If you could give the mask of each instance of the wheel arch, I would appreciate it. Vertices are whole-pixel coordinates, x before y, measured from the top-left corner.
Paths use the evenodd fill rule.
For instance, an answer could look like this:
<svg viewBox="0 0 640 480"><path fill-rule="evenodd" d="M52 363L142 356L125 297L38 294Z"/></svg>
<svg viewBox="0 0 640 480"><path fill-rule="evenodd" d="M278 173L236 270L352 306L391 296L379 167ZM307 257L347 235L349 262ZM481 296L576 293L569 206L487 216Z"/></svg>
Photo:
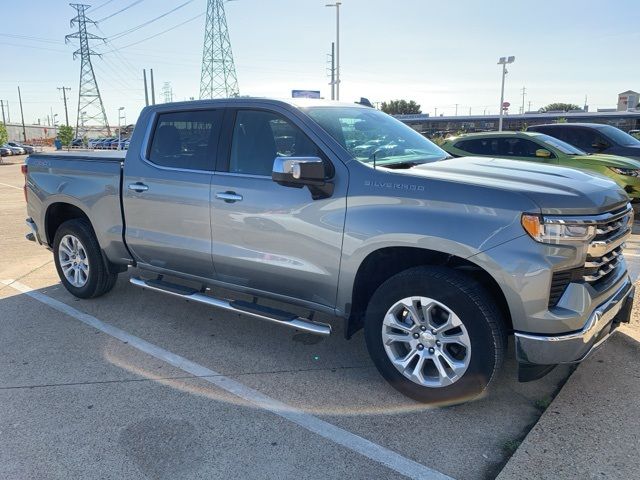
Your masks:
<svg viewBox="0 0 640 480"><path fill-rule="evenodd" d="M350 303L345 310L345 335L347 339L363 327L364 314L370 298L377 288L388 278L409 268L426 265L436 265L448 267L458 271L478 281L495 301L503 317L507 331L512 331L512 315L505 295L496 279L486 270L479 265L465 258L452 254L434 250L415 247L401 246L397 247L386 247L375 250L367 255L360 264L354 279Z"/></svg>
<svg viewBox="0 0 640 480"><path fill-rule="evenodd" d="M85 219L89 224L93 231L93 225L87 214L78 206L68 202L62 201L51 203L48 207L47 207L44 220L45 230L45 235L48 245L53 246L55 235L61 224L67 221L78 218Z"/></svg>

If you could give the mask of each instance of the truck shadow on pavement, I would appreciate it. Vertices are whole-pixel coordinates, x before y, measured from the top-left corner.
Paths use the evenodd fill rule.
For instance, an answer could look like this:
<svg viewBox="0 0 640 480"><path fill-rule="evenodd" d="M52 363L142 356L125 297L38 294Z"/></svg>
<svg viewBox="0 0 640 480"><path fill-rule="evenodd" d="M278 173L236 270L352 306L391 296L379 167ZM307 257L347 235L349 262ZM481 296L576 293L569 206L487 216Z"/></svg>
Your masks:
<svg viewBox="0 0 640 480"><path fill-rule="evenodd" d="M369 359L361 331L349 341L344 339L342 323L328 318L317 318L333 324L334 332L331 337L317 337L137 288L128 283L129 274L123 274L112 292L94 300L81 300L73 297L58 283L35 290L128 333L183 357L295 408L314 415L413 458L421 459L426 448L435 457L454 465L463 451L474 468L455 472L457 478L493 478L512 453L505 445L526 435L571 371L567 366L558 367L543 379L530 383L518 383L512 341L504 368L487 395L473 402L445 408L431 408L404 397L382 379ZM256 407L212 385L172 367L164 368L134 347L87 326L71 316L59 312L29 296L14 292L0 301L1 316L14 319L3 327L1 389L9 387L33 387L60 382L97 382L122 381L149 382L188 396L195 396L234 408ZM415 429L416 422L429 425L430 431L455 432L447 442L441 435L426 437L420 442L405 442L406 432ZM35 358L33 376L20 374L21 363ZM135 424L127 427L132 437L140 436ZM75 372L69 377L59 378L63 371ZM173 406L178 417L181 407L178 402ZM140 411L141 418L147 418L150 412ZM440 468L426 458L424 463ZM13 330L10 323L21 327Z"/></svg>

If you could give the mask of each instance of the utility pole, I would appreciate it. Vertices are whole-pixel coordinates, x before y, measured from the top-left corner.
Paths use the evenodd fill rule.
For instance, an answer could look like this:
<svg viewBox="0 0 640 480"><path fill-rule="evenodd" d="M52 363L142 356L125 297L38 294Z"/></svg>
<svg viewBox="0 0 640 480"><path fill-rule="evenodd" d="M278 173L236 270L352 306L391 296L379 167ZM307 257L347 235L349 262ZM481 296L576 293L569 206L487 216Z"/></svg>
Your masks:
<svg viewBox="0 0 640 480"><path fill-rule="evenodd" d="M434 117L437 117L437 110L438 110L436 106L434 109Z"/></svg>
<svg viewBox="0 0 640 480"><path fill-rule="evenodd" d="M521 112L519 113L524 114L525 112L525 103L526 87L523 86L521 90L522 94L522 103Z"/></svg>
<svg viewBox="0 0 640 480"><path fill-rule="evenodd" d="M151 93L151 99L152 105L155 105L155 91L154 80L153 69L150 69L150 73Z"/></svg>
<svg viewBox="0 0 640 480"><path fill-rule="evenodd" d="M331 90L331 100L335 100L335 72L336 74L335 65L335 42L331 42L330 65L331 65L330 70L330 74L331 82L330 80Z"/></svg>
<svg viewBox="0 0 640 480"><path fill-rule="evenodd" d="M531 111L531 106L532 102L530 100L528 103L528 111Z"/></svg>
<svg viewBox="0 0 640 480"><path fill-rule="evenodd" d="M20 87L18 86L19 103L20 107L23 135L23 141L25 142L27 141L26 136L26 131L24 119L23 110Z"/></svg>
<svg viewBox="0 0 640 480"><path fill-rule="evenodd" d="M149 102L148 89L147 82L146 69L143 69L144 90L145 92L145 106L149 106Z"/></svg>
<svg viewBox="0 0 640 480"><path fill-rule="evenodd" d="M2 100L0 100L0 106L2 110L2 120L4 125L6 125L5 115L4 106L4 101Z"/></svg>
<svg viewBox="0 0 640 480"><path fill-rule="evenodd" d="M95 24L96 22L86 17L85 12L89 5L81 4L71 4L69 5L77 11L77 15L71 21L71 27L77 24L79 32L71 34L65 36L65 43L72 39L78 39L80 48L73 53L74 60L79 53L81 60L78 105L78 118L76 124L76 137L83 137L86 121L96 121L100 127L106 127L107 133L110 137L111 132L91 61L91 56L99 55L90 48L89 44L89 40L105 40L93 34L87 32L87 23L91 24ZM82 123L82 131L80 131L79 118L82 111L86 114Z"/></svg>
<svg viewBox="0 0 640 480"><path fill-rule="evenodd" d="M203 48L200 89L199 99L238 97L239 93L238 83L224 7L224 0L208 0Z"/></svg>
<svg viewBox="0 0 640 480"><path fill-rule="evenodd" d="M458 105L460 104L455 104L455 116L459 115L458 114Z"/></svg>
<svg viewBox="0 0 640 480"><path fill-rule="evenodd" d="M340 100L340 34L340 17L339 13L342 2L338 1L332 4L325 4L326 7L336 7L336 32L335 53L335 57L336 61L335 66L335 94L336 100Z"/></svg>
<svg viewBox="0 0 640 480"><path fill-rule="evenodd" d="M72 90L68 87L61 86L63 87L57 87L58 90L62 90L65 110L65 115L66 125L69 125L69 119L68 114L67 101L66 92Z"/></svg>
<svg viewBox="0 0 640 480"><path fill-rule="evenodd" d="M472 114L472 107L469 107L469 116L473 115Z"/></svg>

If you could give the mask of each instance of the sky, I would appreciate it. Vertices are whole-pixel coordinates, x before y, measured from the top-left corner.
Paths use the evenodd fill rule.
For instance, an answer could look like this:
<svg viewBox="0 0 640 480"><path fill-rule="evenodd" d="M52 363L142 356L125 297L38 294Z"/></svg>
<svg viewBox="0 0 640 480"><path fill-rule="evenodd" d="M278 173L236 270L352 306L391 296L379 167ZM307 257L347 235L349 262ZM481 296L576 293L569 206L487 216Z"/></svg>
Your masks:
<svg viewBox="0 0 640 480"><path fill-rule="evenodd" d="M615 107L618 93L631 89L640 92L640 63L636 52L640 41L640 1L636 0L455 0L341 0L341 100L351 102L367 96L373 103L393 99L413 99L421 105L424 113L454 115L457 109L460 115L498 112L501 72L496 60L501 56L515 55L506 80L505 99L512 104L510 111L517 114L522 102L522 88L526 87L525 110L535 110L556 100L583 105L586 97L590 109ZM170 81L174 101L198 97L206 5L206 0L95 0L87 11L88 18L99 22L88 31L109 41L91 40L92 49L104 55L91 57L110 125L118 124L118 108L123 106L127 124L133 122L144 105L143 68L154 70L156 103L164 102L163 84ZM323 96L330 99L327 57L335 37L335 8L327 8L325 0L234 0L224 3L241 95L290 98L292 89L320 90ZM46 122L51 113L64 122L64 108L59 87L69 87L69 121L75 126L78 98L80 59L72 59L77 40L65 45L64 36L75 31L68 23L76 11L62 0L1 0L3 21L0 30L0 99L8 101L12 123L19 120L18 89L20 85L26 123ZM171 14L131 32L126 31L173 9Z"/></svg>

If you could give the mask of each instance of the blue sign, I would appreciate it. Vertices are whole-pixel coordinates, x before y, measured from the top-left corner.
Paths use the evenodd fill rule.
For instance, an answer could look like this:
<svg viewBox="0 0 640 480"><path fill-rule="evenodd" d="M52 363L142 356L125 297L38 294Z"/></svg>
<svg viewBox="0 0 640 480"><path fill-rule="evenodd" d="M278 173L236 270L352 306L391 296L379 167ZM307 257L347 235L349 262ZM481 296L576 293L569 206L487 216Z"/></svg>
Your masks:
<svg viewBox="0 0 640 480"><path fill-rule="evenodd" d="M320 91L304 90L292 90L292 98L308 98L319 99L321 98L320 93Z"/></svg>

